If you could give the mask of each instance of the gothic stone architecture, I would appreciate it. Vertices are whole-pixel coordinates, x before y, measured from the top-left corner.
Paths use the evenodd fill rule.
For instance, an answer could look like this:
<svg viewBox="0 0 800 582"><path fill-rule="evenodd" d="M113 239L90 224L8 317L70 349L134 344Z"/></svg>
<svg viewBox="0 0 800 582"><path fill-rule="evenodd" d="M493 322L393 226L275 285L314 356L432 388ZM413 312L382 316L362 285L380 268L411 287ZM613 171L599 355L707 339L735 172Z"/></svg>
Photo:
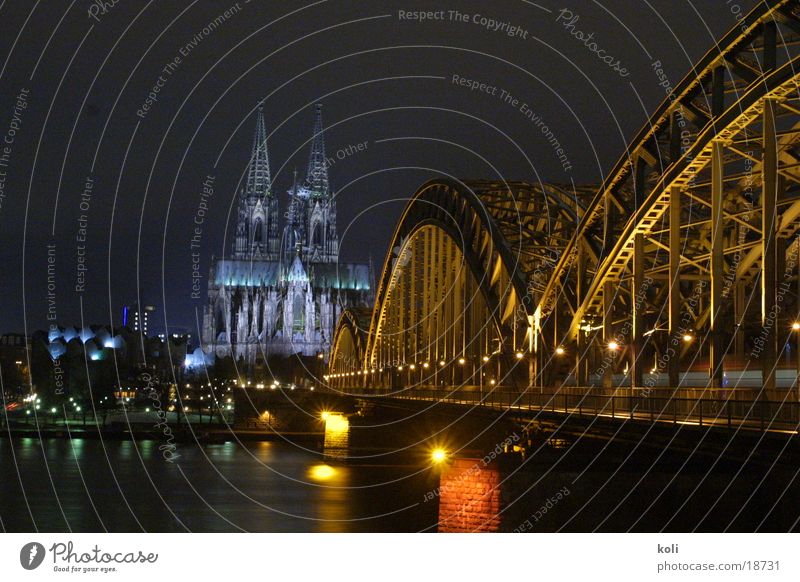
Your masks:
<svg viewBox="0 0 800 582"><path fill-rule="evenodd" d="M252 369L255 364L270 356L312 355L327 354L339 316L345 308L371 306L373 299L373 273L371 264L338 262L339 244L336 223L336 200L329 183L328 172L329 163L325 154L321 105L317 105L310 156L305 180L299 183L296 174L289 196L285 225L281 229L278 197L273 193L262 108L258 110L252 155L248 168L246 182L239 195L237 222L231 257L213 260L209 276L208 303L204 315L203 344L212 349L216 357L232 356Z"/></svg>

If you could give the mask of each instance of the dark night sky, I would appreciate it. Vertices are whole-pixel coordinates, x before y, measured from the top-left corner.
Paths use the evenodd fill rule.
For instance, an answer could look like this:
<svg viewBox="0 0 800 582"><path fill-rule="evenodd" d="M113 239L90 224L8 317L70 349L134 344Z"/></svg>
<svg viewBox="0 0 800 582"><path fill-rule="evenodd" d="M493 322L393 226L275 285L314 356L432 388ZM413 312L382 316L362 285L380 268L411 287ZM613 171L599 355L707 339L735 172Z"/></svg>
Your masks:
<svg viewBox="0 0 800 582"><path fill-rule="evenodd" d="M30 332L47 324L47 244L55 244L57 318L60 325L80 325L82 300L84 322L119 324L121 305L135 301L137 286L144 290L144 301L157 306L156 326L195 327L194 314L204 301L190 299L192 267L189 242L205 176L215 176L215 190L202 231L201 272L206 275L210 258L230 249L230 210L250 152L256 103L264 98L274 189L280 193L283 212L293 167L304 173L315 101L324 103L328 156L353 144L367 142L366 150L337 160L329 171L337 190L342 259L365 260L371 255L379 269L401 208L421 183L434 176L584 183L598 182L665 95L650 65L659 59L674 85L736 20L725 2L672 0L535 3L522 0L427 2L298 2L239 0L239 10L196 44L168 76L161 70L234 1L156 2L122 0L95 20L89 16L91 0L38 2L5 1L0 9L0 140L8 134L20 90L30 91L9 154L0 217L0 256L2 260L0 332ZM593 34L597 43L630 71L623 79L556 21L562 7L580 16L574 28ZM572 168L566 172L539 129L518 110L523 102L547 124L564 148ZM449 19L422 23L399 19L399 10L456 10L469 16L467 23ZM79 217L86 213L86 291L75 292ZM528 38L512 37L471 22L476 14L521 27ZM453 74L497 87L495 96L452 83ZM144 120L137 113L161 74L166 79ZM81 196L88 176L95 182L88 210L81 211ZM519 100L517 108L500 100L503 88ZM756 3L739 1L743 12Z"/></svg>

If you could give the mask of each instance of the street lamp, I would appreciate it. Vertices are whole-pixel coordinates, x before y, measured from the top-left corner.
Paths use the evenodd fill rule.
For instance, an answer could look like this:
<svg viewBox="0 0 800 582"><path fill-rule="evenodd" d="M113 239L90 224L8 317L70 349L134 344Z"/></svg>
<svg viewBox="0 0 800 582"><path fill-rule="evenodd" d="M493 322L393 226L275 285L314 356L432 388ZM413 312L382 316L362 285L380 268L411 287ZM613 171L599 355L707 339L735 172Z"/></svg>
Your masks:
<svg viewBox="0 0 800 582"><path fill-rule="evenodd" d="M565 349L562 347L560 346L556 348L556 354L560 356L565 354Z"/></svg>
<svg viewBox="0 0 800 582"><path fill-rule="evenodd" d="M431 454L431 458L433 462L438 464L444 462L447 458L447 453L444 449L438 448L433 450Z"/></svg>

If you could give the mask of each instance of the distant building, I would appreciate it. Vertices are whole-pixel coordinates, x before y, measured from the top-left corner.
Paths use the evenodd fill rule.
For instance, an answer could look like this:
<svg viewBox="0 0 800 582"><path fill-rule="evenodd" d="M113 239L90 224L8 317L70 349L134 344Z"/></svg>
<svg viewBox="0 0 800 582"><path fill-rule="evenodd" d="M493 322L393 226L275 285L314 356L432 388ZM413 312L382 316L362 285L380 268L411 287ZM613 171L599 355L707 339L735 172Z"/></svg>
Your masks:
<svg viewBox="0 0 800 582"><path fill-rule="evenodd" d="M29 378L30 338L22 334L12 334L0 335L0 371L2 371L3 388L8 395L20 394L26 391L30 384Z"/></svg>
<svg viewBox="0 0 800 582"><path fill-rule="evenodd" d="M151 315L155 312L155 306L147 305L140 307L137 303L130 306L123 306L123 326L127 326L134 331L141 333L146 336L148 335L149 320Z"/></svg>
<svg viewBox="0 0 800 582"><path fill-rule="evenodd" d="M339 262L339 241L336 222L336 200L330 186L324 140L321 105L317 105L309 163L304 181L298 182L296 174L289 196L285 225L281 228L279 201L272 188L263 111L258 109L253 147L245 185L240 192L237 223L231 256L211 261L202 339L204 348L210 347L217 357L233 356L237 360L242 359L251 370L257 359L298 354L312 356L329 351L336 323L343 310L349 307L371 306L374 294L372 264Z"/></svg>

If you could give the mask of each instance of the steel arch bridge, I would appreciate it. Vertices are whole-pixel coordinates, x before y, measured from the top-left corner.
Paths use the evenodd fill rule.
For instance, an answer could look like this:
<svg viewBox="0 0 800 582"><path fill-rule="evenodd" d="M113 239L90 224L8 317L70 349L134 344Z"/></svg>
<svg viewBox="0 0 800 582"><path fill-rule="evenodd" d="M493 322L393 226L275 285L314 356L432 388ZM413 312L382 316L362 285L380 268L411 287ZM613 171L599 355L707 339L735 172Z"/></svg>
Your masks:
<svg viewBox="0 0 800 582"><path fill-rule="evenodd" d="M663 412L677 394L689 404L709 398L739 402L742 416L758 401L762 422L765 408L797 420L800 362L800 94L800 3L796 0L762 2L704 56L659 106L600 185L587 187L480 181L434 180L423 185L410 200L396 229L379 283L374 310L359 342L352 341L352 320L342 318L326 380L332 388L390 393L403 397L444 390L452 397L480 403L506 392L511 405L547 388L564 395L564 409L593 397L597 408L622 395L631 414L644 404L633 396L667 395L660 405L651 397L650 413Z"/></svg>

